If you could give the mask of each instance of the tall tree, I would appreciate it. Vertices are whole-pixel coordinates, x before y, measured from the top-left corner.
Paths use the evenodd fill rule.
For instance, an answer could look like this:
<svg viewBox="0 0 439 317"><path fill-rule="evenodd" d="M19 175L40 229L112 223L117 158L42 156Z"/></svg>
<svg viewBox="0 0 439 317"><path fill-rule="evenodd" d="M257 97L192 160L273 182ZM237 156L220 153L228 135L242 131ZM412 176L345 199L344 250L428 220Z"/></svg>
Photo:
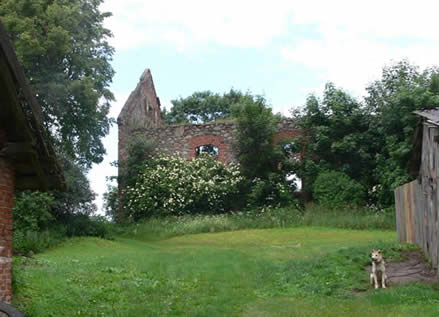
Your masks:
<svg viewBox="0 0 439 317"><path fill-rule="evenodd" d="M366 109L358 101L342 90L335 87L333 83L328 83L325 88L322 100L314 95L309 96L304 107L293 112L293 116L297 125L304 131L304 137L298 139L293 150L298 152L303 151L303 160L296 160L295 165L296 173L305 180L304 187L305 192L311 193L314 182L318 175L325 171L336 171L341 172L369 187L373 182L371 170L375 168L376 141L369 134L369 125L372 118Z"/></svg>
<svg viewBox="0 0 439 317"><path fill-rule="evenodd" d="M246 178L244 191L247 193L247 204L255 206L278 204L287 204L291 202L292 198L292 192L295 188L294 182L287 181L286 176L292 171L289 168L289 156L282 146L274 143L274 137L278 130L278 125L282 116L273 113L271 108L267 104L265 99L260 96L255 96L244 100L232 106L232 113L236 121L236 140L234 146L243 176Z"/></svg>
<svg viewBox="0 0 439 317"><path fill-rule="evenodd" d="M231 89L229 92L222 95L208 91L196 92L185 98L181 98L171 101L173 107L168 111L164 110L162 114L165 122L169 124L186 123L194 123L192 124L212 122L221 119L229 118L231 115L231 106L234 104L239 103L245 100L251 100L252 96L249 94L244 94L237 90Z"/></svg>
<svg viewBox="0 0 439 317"><path fill-rule="evenodd" d="M19 59L22 64L45 114L45 123L54 136L54 140L62 151L84 166L90 167L92 163L100 163L105 153L101 138L107 134L112 120L107 117L110 103L114 98L109 88L114 72L110 64L114 50L107 41L111 34L109 30L103 27L103 20L112 14L100 12L99 6L104 0L1 0L0 5L0 17L10 35Z"/></svg>
<svg viewBox="0 0 439 317"><path fill-rule="evenodd" d="M256 97L237 104L232 107L232 111L237 123L236 140L235 149L244 175L250 180L256 178L266 179L270 173L276 171L279 163L279 152L276 148L273 138L277 131L277 126L281 117L273 114L271 108L266 105L266 100L262 97Z"/></svg>
<svg viewBox="0 0 439 317"><path fill-rule="evenodd" d="M72 161L67 157L59 156L64 173L66 184L66 190L62 192L56 191L54 193L55 201L52 212L56 219L61 222L68 222L70 216L81 214L87 216L93 215L97 209L97 208L94 202L96 195L92 190L88 179L86 176L85 168Z"/></svg>
<svg viewBox="0 0 439 317"><path fill-rule="evenodd" d="M439 108L439 69L434 67L422 70L404 60L383 69L382 78L374 82L367 87L368 94L364 101L375 119L371 121L370 131L380 143L380 150L376 152L377 167L374 171L374 175L378 184L380 184L379 197L383 204L393 204L393 188L412 180L409 174L408 164L410 160L414 133L418 117L413 114L413 110Z"/></svg>

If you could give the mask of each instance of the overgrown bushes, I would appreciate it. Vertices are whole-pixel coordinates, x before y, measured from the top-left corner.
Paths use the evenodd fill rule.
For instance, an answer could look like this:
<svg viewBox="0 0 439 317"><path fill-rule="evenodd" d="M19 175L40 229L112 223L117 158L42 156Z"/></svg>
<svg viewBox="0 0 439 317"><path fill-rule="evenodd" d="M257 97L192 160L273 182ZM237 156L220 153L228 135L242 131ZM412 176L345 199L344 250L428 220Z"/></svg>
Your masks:
<svg viewBox="0 0 439 317"><path fill-rule="evenodd" d="M95 236L105 238L110 237L107 222L103 217L92 217L86 214L72 214L68 213L62 214L56 213L54 216L55 200L52 194L48 193L26 191L17 194L13 211L14 222L13 247L15 253L24 254L30 254L40 252L61 242L67 237L78 236Z"/></svg>
<svg viewBox="0 0 439 317"><path fill-rule="evenodd" d="M126 200L125 214L135 220L152 216L181 215L191 213L220 213L230 210L236 201L235 197L239 192L239 187L243 179L237 166L226 166L208 155L204 155L194 160L187 160L178 157L160 156L145 162L134 187L127 187L123 194Z"/></svg>
<svg viewBox="0 0 439 317"><path fill-rule="evenodd" d="M346 205L364 206L365 202L366 192L364 187L344 173L336 171L326 171L319 174L313 185L313 196L316 201L325 206L332 207L340 207Z"/></svg>
<svg viewBox="0 0 439 317"><path fill-rule="evenodd" d="M48 229L49 223L55 219L51 213L51 209L54 205L54 197L50 194L36 191L34 192L27 191L19 193L16 197L13 211L14 221L14 229L17 231L21 231L25 232L28 231L39 232Z"/></svg>

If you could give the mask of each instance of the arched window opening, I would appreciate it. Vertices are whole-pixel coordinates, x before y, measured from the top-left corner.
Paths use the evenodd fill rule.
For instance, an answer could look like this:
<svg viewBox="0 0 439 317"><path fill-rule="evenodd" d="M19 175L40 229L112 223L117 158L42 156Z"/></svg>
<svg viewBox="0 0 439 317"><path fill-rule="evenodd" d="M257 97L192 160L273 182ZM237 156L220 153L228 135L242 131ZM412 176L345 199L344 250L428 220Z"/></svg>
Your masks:
<svg viewBox="0 0 439 317"><path fill-rule="evenodd" d="M217 146L210 144L206 144L208 145L203 145L196 147L195 151L196 157L197 157L203 153L206 153L214 157L217 157L219 152Z"/></svg>

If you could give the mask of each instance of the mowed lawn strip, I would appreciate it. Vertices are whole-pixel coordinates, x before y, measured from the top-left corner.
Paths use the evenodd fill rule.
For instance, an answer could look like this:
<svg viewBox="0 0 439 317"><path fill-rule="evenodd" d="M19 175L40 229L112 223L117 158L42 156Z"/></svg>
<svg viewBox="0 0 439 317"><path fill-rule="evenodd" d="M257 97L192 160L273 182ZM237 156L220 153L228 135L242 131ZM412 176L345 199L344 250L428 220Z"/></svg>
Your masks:
<svg viewBox="0 0 439 317"><path fill-rule="evenodd" d="M301 228L252 230L218 233L188 235L161 241L142 241L126 239L111 241L89 238L72 239L61 246L30 259L16 258L14 269L15 304L31 316L94 316L277 316L319 313L332 308L340 315L348 315L362 305L378 302L377 308L368 308L373 313L378 313L383 305L388 313L398 312L398 316L411 313L410 307L427 309L426 314L438 304L435 297L431 295L435 287L413 286L422 296L411 299L411 305L400 305L399 290L404 295L404 288L395 287L383 293L367 290L367 273L361 271L368 260L367 255L369 248L382 246L392 248L396 245L396 232L348 230L304 227ZM381 303L380 294L393 297L394 306ZM360 295L352 293L351 287L358 285L368 291ZM340 272L346 264L346 273Z"/></svg>

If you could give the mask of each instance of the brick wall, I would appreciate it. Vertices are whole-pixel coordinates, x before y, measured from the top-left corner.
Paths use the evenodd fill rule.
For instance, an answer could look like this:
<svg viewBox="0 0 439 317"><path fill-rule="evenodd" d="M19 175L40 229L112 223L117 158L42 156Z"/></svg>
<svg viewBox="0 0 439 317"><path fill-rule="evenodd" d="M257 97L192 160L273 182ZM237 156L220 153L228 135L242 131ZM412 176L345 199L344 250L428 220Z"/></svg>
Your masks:
<svg viewBox="0 0 439 317"><path fill-rule="evenodd" d="M162 153L172 155L177 153L188 159L195 158L195 151L198 146L211 144L218 147L218 160L226 164L237 160L232 150L233 135L235 130L235 122L224 122L222 123L213 123L194 125L186 125L164 126L153 128L128 130L119 128L119 161L123 166L123 162L127 159L128 155L126 148L130 138L136 135L141 135L150 140L154 141L158 153Z"/></svg>
<svg viewBox="0 0 439 317"><path fill-rule="evenodd" d="M236 134L236 123L232 121L229 122L212 123L193 125L184 125L162 126L151 128L139 128L131 130L125 125L119 127L119 165L122 169L124 164L128 157L127 146L131 137L138 135L144 136L145 138L154 142L158 153L173 154L179 154L188 159L194 158L196 149L198 146L211 144L218 147L218 160L226 164L237 161L236 154L233 150L234 137ZM300 132L294 125L292 119L284 119L279 123L278 132L273 138L276 143L285 138L295 138Z"/></svg>
<svg viewBox="0 0 439 317"><path fill-rule="evenodd" d="M8 161L4 158L0 157L0 301L10 303L11 299L11 287L12 269L11 265L12 255L12 233L13 227L12 210L14 202L14 170Z"/></svg>

